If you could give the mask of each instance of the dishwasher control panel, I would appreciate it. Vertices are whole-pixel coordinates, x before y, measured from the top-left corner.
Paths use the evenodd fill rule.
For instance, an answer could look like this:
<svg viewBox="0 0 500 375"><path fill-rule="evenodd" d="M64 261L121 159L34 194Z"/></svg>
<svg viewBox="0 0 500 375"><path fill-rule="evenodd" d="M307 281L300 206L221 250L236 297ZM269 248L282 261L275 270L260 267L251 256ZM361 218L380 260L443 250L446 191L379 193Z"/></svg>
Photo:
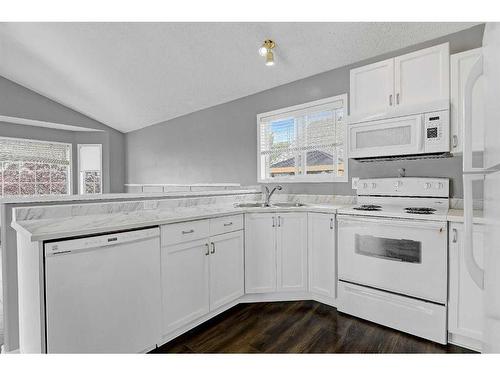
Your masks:
<svg viewBox="0 0 500 375"><path fill-rule="evenodd" d="M49 242L45 243L45 256L52 256L68 254L89 249L110 246L155 237L159 237L160 233L159 227L155 227L153 228L141 229L109 234L85 237L81 238L63 240L55 242Z"/></svg>

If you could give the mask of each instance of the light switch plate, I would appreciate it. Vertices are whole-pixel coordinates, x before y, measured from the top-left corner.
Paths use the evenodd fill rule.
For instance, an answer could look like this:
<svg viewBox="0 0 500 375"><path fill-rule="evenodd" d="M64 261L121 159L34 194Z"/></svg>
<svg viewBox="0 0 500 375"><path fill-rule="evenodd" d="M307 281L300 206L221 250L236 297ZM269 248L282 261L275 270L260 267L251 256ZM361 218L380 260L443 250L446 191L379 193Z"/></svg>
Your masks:
<svg viewBox="0 0 500 375"><path fill-rule="evenodd" d="M359 177L353 177L352 180L352 189L357 190L359 181Z"/></svg>

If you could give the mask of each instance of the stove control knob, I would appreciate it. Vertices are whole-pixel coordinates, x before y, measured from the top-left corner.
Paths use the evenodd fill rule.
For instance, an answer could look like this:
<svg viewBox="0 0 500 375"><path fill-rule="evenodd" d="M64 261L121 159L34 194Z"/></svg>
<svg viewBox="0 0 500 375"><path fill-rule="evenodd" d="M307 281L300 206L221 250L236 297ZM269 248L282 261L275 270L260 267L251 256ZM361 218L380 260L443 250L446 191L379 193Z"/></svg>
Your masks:
<svg viewBox="0 0 500 375"><path fill-rule="evenodd" d="M363 188L367 188L368 186L368 184L367 183L363 183Z"/></svg>
<svg viewBox="0 0 500 375"><path fill-rule="evenodd" d="M443 183L438 183L436 187L438 189L443 189L444 187Z"/></svg>
<svg viewBox="0 0 500 375"><path fill-rule="evenodd" d="M375 189L377 185L375 184L377 183L372 183L372 187L371 185L372 189Z"/></svg>
<svg viewBox="0 0 500 375"><path fill-rule="evenodd" d="M431 183L425 183L424 185L424 189L428 190L429 189L433 186L432 185Z"/></svg>
<svg viewBox="0 0 500 375"><path fill-rule="evenodd" d="M394 183L394 188L396 189L398 188L402 185L401 181L397 181L395 182Z"/></svg>

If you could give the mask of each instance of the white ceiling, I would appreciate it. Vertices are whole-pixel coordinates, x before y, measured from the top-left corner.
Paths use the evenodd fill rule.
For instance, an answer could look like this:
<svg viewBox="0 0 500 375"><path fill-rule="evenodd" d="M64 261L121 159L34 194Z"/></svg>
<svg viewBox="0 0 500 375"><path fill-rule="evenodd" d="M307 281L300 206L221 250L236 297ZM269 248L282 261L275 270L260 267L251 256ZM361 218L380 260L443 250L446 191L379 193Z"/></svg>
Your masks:
<svg viewBox="0 0 500 375"><path fill-rule="evenodd" d="M0 23L0 75L20 84L116 129L127 132L245 96L315 74L471 27L472 23ZM275 67L266 67L257 49L265 38L271 38L277 43Z"/></svg>

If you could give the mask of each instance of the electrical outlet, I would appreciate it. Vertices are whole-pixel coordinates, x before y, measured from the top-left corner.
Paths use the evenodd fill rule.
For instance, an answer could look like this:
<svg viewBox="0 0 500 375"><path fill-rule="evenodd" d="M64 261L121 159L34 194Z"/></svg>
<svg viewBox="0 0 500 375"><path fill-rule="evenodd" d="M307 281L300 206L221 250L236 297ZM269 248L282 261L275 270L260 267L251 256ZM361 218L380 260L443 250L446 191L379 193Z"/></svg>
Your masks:
<svg viewBox="0 0 500 375"><path fill-rule="evenodd" d="M156 209L157 205L157 201L153 200L147 200L145 201L144 202L144 209L147 210L151 210Z"/></svg>
<svg viewBox="0 0 500 375"><path fill-rule="evenodd" d="M358 177L353 177L352 180L352 189L357 190L359 181L360 178Z"/></svg>

